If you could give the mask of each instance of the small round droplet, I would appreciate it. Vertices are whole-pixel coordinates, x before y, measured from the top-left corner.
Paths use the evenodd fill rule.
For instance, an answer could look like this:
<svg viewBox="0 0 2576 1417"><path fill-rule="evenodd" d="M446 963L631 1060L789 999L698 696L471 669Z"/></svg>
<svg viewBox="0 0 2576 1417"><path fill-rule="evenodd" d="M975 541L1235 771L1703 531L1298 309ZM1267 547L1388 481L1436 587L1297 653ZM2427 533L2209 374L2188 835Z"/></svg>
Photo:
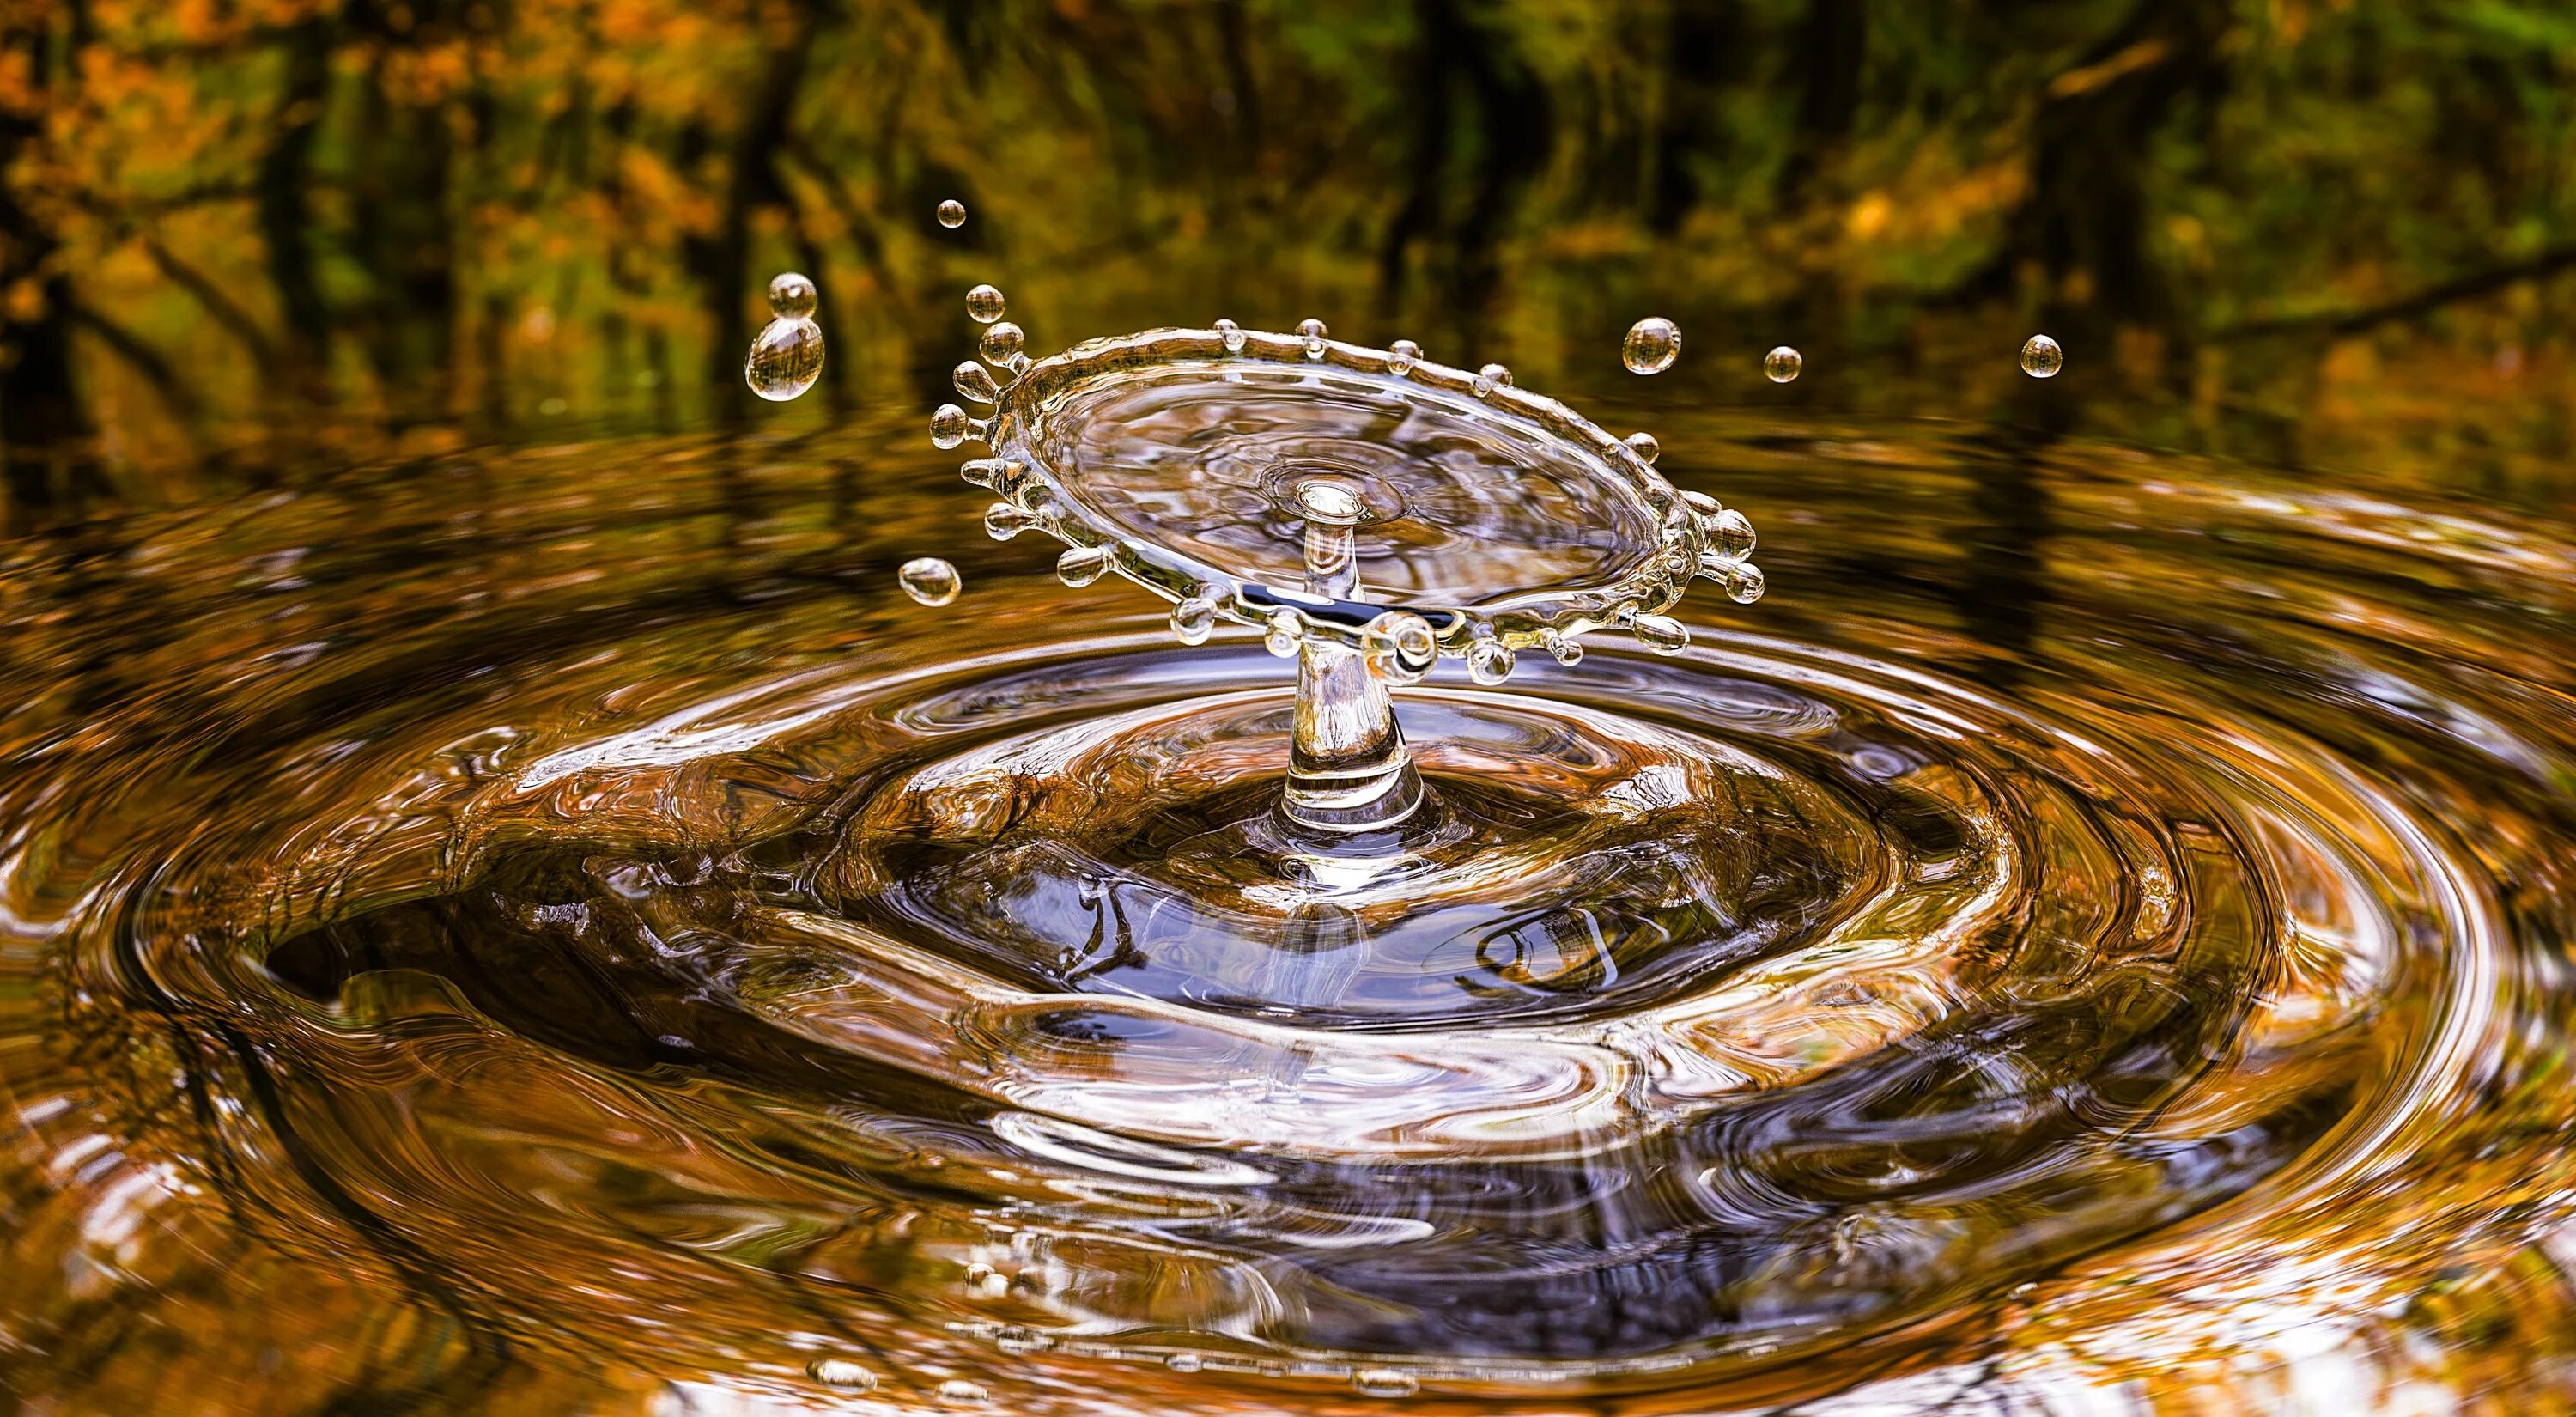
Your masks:
<svg viewBox="0 0 2576 1417"><path fill-rule="evenodd" d="M1681 622L1666 616L1650 614L1637 614L1631 618L1631 628L1640 642L1657 654L1666 655L1678 654L1688 647L1690 637L1688 629Z"/></svg>
<svg viewBox="0 0 2576 1417"><path fill-rule="evenodd" d="M940 225L946 228L953 229L960 227L966 220L967 212L963 202L952 198L941 202L936 209L936 218Z"/></svg>
<svg viewBox="0 0 2576 1417"><path fill-rule="evenodd" d="M1554 629L1549 629L1543 633L1543 644L1551 656L1561 667L1572 668L1579 664L1584 656L1584 650L1576 637Z"/></svg>
<svg viewBox="0 0 2576 1417"><path fill-rule="evenodd" d="M1421 357L1420 345L1409 339L1398 339L1389 348L1388 369L1390 373L1400 376L1408 374Z"/></svg>
<svg viewBox="0 0 2576 1417"><path fill-rule="evenodd" d="M1310 317L1300 322L1297 332L1303 341L1306 357L1311 360L1320 360L1326 351L1327 327L1322 320Z"/></svg>
<svg viewBox="0 0 2576 1417"><path fill-rule="evenodd" d="M1402 1398L1414 1395L1419 1390L1419 1382L1411 1375L1400 1370L1383 1368L1368 1368L1355 1371L1351 1380L1355 1390L1365 1396L1381 1398Z"/></svg>
<svg viewBox="0 0 2576 1417"><path fill-rule="evenodd" d="M959 1404L979 1404L989 1401L989 1391L981 1384L965 1379L951 1379L938 1384L937 1395L942 1401Z"/></svg>
<svg viewBox="0 0 2576 1417"><path fill-rule="evenodd" d="M1706 521L1708 547L1714 553L1729 561L1740 561L1752 554L1757 544L1756 532L1749 519L1739 510L1729 508L1722 510Z"/></svg>
<svg viewBox="0 0 2576 1417"><path fill-rule="evenodd" d="M970 360L961 362L953 369L952 380L953 386L961 397L983 404L993 404L998 400L1000 391L990 372L981 364Z"/></svg>
<svg viewBox="0 0 2576 1417"><path fill-rule="evenodd" d="M944 606L956 600L961 588L960 574L950 562L936 557L923 557L908 561L899 568L897 578L904 592L918 603L932 607Z"/></svg>
<svg viewBox="0 0 2576 1417"><path fill-rule="evenodd" d="M1212 633L1216 617L1216 605L1212 598L1191 595L1177 602L1171 612L1170 623L1176 638L1186 646L1205 643Z"/></svg>
<svg viewBox="0 0 2576 1417"><path fill-rule="evenodd" d="M1467 656L1471 680L1482 685L1499 685L1509 677L1514 665L1514 652L1497 638L1482 638L1471 644Z"/></svg>
<svg viewBox="0 0 2576 1417"><path fill-rule="evenodd" d="M1003 321L988 327L979 340L979 352L988 363L1017 371L1025 362L1024 350L1025 332L1013 322Z"/></svg>
<svg viewBox="0 0 2576 1417"><path fill-rule="evenodd" d="M1731 565L1727 575L1725 587L1730 598L1740 604L1751 604L1761 599L1766 589L1766 579L1760 568L1748 562Z"/></svg>
<svg viewBox="0 0 2576 1417"><path fill-rule="evenodd" d="M818 1358L808 1365L808 1374L816 1381L833 1387L855 1392L872 1392L878 1384L874 1373L858 1363L838 1358Z"/></svg>
<svg viewBox="0 0 2576 1417"><path fill-rule="evenodd" d="M1672 321L1662 317L1648 317L1635 323L1625 335L1622 346L1622 361L1630 372L1640 375L1650 375L1662 372L1676 362L1681 346L1681 333Z"/></svg>
<svg viewBox="0 0 2576 1417"><path fill-rule="evenodd" d="M764 400L780 402L794 399L810 388L817 379L824 360L824 339L819 326L809 318L787 317L771 320L755 340L746 359L745 374L747 385Z"/></svg>
<svg viewBox="0 0 2576 1417"><path fill-rule="evenodd" d="M1379 678L1398 684L1411 684L1426 676L1436 663L1438 648L1436 635L1428 621L1416 613L1390 610L1372 619L1362 632L1362 649Z"/></svg>
<svg viewBox="0 0 2576 1417"><path fill-rule="evenodd" d="M1221 318L1214 323L1215 330L1219 333L1223 346L1228 353L1240 353L1246 345L1246 335L1238 324L1231 319Z"/></svg>
<svg viewBox="0 0 2576 1417"><path fill-rule="evenodd" d="M2021 368L2031 377L2044 379L2054 377L2063 368L2064 356L2061 346L2052 338L2042 333L2029 338L2022 348L2020 356Z"/></svg>
<svg viewBox="0 0 2576 1417"><path fill-rule="evenodd" d="M989 505L984 515L983 522L987 535L995 541L1008 541L1040 520L1036 515L1006 501L998 501Z"/></svg>
<svg viewBox="0 0 2576 1417"><path fill-rule="evenodd" d="M929 428L934 446L944 450L954 448L976 432L976 421L956 404L942 404L932 415Z"/></svg>
<svg viewBox="0 0 2576 1417"><path fill-rule="evenodd" d="M774 315L783 318L810 318L817 308L818 292L813 282L799 272L785 272L773 277L767 288L767 297Z"/></svg>
<svg viewBox="0 0 2576 1417"><path fill-rule="evenodd" d="M1080 588L1098 581L1111 567L1114 557L1113 549L1107 546L1069 547L1057 559L1057 573L1059 580L1069 587Z"/></svg>
<svg viewBox="0 0 2576 1417"><path fill-rule="evenodd" d="M971 318L980 323L989 324L1001 318L1006 308L1003 293L987 282L970 288L965 298L966 307Z"/></svg>
<svg viewBox="0 0 2576 1417"><path fill-rule="evenodd" d="M1265 623L1264 646L1272 655L1283 658L1295 656L1299 651L1304 631L1303 616L1293 608L1283 607L1269 614Z"/></svg>
<svg viewBox="0 0 2576 1417"><path fill-rule="evenodd" d="M1488 363L1480 368L1472 384L1472 391L1477 398L1488 397L1497 387L1511 387L1513 381L1512 372L1501 363Z"/></svg>
<svg viewBox="0 0 2576 1417"><path fill-rule="evenodd" d="M1798 378L1803 369L1803 357L1796 349L1784 345L1773 348L1764 356L1763 372L1770 381L1784 384Z"/></svg>
<svg viewBox="0 0 2576 1417"><path fill-rule="evenodd" d="M1656 462L1660 454L1660 443L1652 434L1641 431L1629 436L1625 441L1626 446L1632 450L1640 460L1651 466Z"/></svg>

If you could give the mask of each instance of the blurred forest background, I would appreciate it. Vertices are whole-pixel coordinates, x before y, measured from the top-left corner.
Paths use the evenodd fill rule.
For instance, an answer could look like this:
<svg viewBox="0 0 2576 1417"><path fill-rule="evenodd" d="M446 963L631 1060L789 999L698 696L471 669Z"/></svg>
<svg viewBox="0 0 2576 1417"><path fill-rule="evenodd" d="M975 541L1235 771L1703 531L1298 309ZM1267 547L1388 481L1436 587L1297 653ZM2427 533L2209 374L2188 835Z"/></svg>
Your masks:
<svg viewBox="0 0 2576 1417"><path fill-rule="evenodd" d="M2519 500L2563 501L2576 400L2566 307L2576 285L2576 8L2562 0L1523 0L0 0L0 431L9 524L197 492L277 485L356 458L431 456L470 444L920 415L970 344L963 287L995 281L1041 353L1090 335L1228 316L1273 329L1319 314L1346 338L1414 337L1448 363L1503 359L1545 389L1639 392L1614 357L1619 331L1649 312L1681 321L1684 360L1650 392L1709 404L1802 403L1877 415L2005 418L2035 394L2013 363L2024 335L2044 328L2070 351L2052 393L2086 431L2321 470L2420 475ZM783 410L750 399L739 372L769 274L788 267L817 278L832 355L815 393ZM1786 341L1806 351L1808 376L1782 391L1759 382L1760 351ZM951 195L973 214L953 232L930 216Z"/></svg>

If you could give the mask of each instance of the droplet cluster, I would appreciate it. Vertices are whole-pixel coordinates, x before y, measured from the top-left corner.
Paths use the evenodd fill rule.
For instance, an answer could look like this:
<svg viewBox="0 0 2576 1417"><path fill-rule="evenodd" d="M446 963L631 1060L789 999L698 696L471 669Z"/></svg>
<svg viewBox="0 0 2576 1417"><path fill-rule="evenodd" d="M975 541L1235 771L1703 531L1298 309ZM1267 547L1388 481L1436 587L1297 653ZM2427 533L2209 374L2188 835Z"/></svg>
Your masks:
<svg viewBox="0 0 2576 1417"><path fill-rule="evenodd" d="M805 393L816 381L824 364L825 346L822 330L812 317L818 307L818 293L812 281L801 274L787 271L773 278L767 290L773 317L753 341L745 365L746 384L761 398L775 402L789 401Z"/></svg>

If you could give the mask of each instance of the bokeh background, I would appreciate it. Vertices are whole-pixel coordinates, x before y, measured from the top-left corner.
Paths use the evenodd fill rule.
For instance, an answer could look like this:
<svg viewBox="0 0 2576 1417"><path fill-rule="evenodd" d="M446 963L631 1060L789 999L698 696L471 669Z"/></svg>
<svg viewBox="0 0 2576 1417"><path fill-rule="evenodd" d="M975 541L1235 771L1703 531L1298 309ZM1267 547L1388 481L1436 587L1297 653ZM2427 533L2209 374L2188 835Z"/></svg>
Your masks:
<svg viewBox="0 0 2576 1417"><path fill-rule="evenodd" d="M352 462L621 433L920 415L970 341L958 292L977 279L1002 285L1040 353L1090 335L1226 316L1279 329L1310 313L1365 341L1411 335L1450 363L1501 359L1552 392L1616 385L1618 332L1648 312L1680 320L1687 348L1658 397L1956 419L2047 418L2075 430L2331 475L2356 469L2528 504L2562 503L2576 385L2562 312L2576 285L2576 10L2558 0L2115 0L1925 5L1906 0L210 0L12 0L0 9L0 424L8 527L321 477ZM819 280L832 355L816 392L786 410L758 405L739 378L767 275L793 266ZM2041 405L2013 353L2038 328L2065 342L2069 368ZM1783 390L1759 380L1760 352L1785 341L1807 352L1807 377ZM954 195L973 216L949 232L930 213Z"/></svg>

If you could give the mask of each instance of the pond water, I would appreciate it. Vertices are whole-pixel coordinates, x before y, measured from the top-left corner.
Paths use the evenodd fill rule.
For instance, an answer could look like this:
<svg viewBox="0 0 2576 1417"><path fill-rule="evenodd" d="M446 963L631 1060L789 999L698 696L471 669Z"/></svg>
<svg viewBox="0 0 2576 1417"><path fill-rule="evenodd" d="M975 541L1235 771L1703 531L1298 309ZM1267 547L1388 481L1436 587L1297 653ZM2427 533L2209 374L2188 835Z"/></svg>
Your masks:
<svg viewBox="0 0 2576 1417"><path fill-rule="evenodd" d="M1243 626L1186 649L1133 585L1061 586L1045 538L986 541L983 502L908 419L788 437L617 439L350 469L301 489L95 522L0 547L0 758L0 1384L31 1411L1363 1411L1595 1413L2441 1409L2558 1401L2570 1350L2569 941L2576 912L2576 529L2454 500L1994 426L1586 409L1662 439L1660 471L1760 524L1768 599L1687 598L1690 648L1666 657L1605 634L1570 668L1532 653L1497 687L1450 661L1396 698L1443 832L1332 911L1278 899L1274 844L1233 837L1286 763L1291 676ZM964 594L935 611L903 594L895 569L921 555L954 560ZM1495 890L1536 880L1560 905L1516 918Z"/></svg>

